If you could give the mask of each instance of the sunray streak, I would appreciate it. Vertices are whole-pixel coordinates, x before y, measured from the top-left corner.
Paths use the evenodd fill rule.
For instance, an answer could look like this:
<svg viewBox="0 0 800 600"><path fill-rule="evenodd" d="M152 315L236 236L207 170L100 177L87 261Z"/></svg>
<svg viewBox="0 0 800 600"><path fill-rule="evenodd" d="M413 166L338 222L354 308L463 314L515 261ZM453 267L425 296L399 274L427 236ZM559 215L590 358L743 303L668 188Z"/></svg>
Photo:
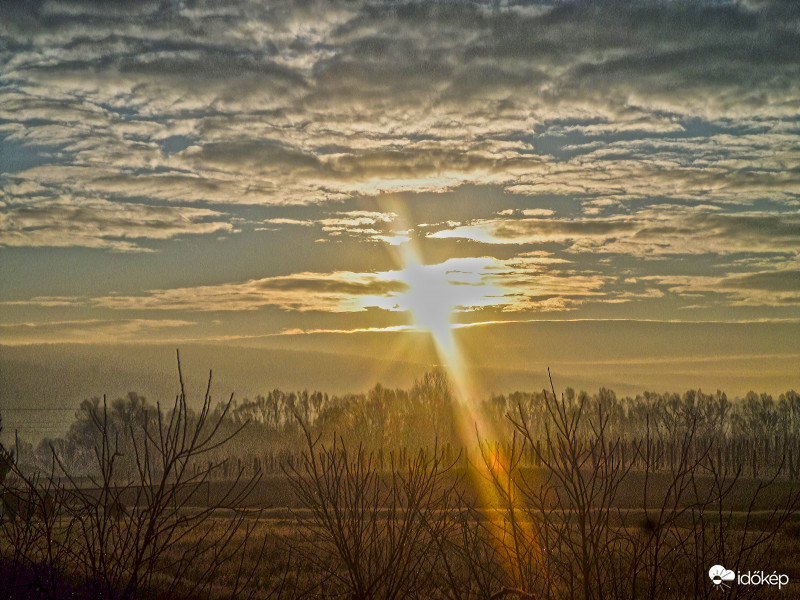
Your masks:
<svg viewBox="0 0 800 600"><path fill-rule="evenodd" d="M410 311L417 326L430 332L441 362L452 380L457 401L453 407L455 425L465 448L479 448L468 472L468 481L475 491L492 529L492 538L498 542L497 550L503 561L503 567L516 580L523 569L521 563L522 555L531 553L531 548L513 552L508 548L518 548L518 544L508 545L509 535L518 536L528 544L535 543L532 527L523 520L515 519L522 508L513 480L514 453L509 457L501 444L490 443L501 439L498 431L482 417L475 400L475 388L471 379L470 369L460 348L454 330L453 315L459 308L503 302L503 291L484 282L486 265L479 260L464 264L460 270L447 267L450 261L437 265L424 265L414 244L402 244L399 255L402 268L396 277L408 286L408 290L394 298L399 309ZM508 517L517 520L511 532L508 527Z"/></svg>

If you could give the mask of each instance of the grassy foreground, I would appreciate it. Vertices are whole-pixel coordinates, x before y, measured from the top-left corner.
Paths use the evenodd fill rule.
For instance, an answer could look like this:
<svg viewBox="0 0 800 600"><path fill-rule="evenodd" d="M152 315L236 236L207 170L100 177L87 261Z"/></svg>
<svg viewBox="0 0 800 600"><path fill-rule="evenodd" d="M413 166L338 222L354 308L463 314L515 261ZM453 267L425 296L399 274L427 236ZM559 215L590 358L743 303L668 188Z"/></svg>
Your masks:
<svg viewBox="0 0 800 600"><path fill-rule="evenodd" d="M722 591L708 573L715 564L748 577L727 582L726 598L778 597L798 591L800 573L793 559L800 551L800 485L781 477L783 462L777 460L771 476L750 477L720 452L699 414L688 411L671 428L669 444L652 443L649 428L639 443L624 448L609 428L610 417L602 402L558 395L545 392L535 434L524 408L506 415L512 431L504 445L483 440L470 462L437 446L387 460L367 448L350 445L336 434L327 442L297 417L305 448L282 465L283 474L265 474L242 465L231 474L224 450L245 425L230 429L226 416L232 403L214 412L207 392L200 412L190 411L183 390L170 411L145 414L122 431L113 427L105 404L89 411L95 463L91 471L78 478L54 448L50 472L25 472L7 451L0 452L0 569L5 597L17 599L298 599L302 598L495 600L505 597L560 600L705 598ZM785 589L748 581L753 571L778 577Z"/></svg>

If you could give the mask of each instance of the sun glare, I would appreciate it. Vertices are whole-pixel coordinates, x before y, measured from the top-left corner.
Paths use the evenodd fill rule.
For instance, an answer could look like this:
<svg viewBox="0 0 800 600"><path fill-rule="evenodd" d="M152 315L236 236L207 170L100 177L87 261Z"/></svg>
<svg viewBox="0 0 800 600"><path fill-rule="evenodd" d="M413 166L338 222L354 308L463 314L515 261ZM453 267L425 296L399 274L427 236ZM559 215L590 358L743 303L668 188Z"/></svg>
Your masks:
<svg viewBox="0 0 800 600"><path fill-rule="evenodd" d="M403 269L392 274L396 279L406 284L408 290L393 298L396 303L396 309L408 311L412 314L415 325L431 333L447 366L452 369L457 368L458 354L453 332L455 313L484 307L504 304L506 300L502 291L485 280L495 266L492 258L473 258L451 259L439 264L423 265L411 248L404 248Z"/></svg>
<svg viewBox="0 0 800 600"><path fill-rule="evenodd" d="M415 327L430 332L436 345L442 364L449 372L458 395L465 399L471 397L471 386L466 366L458 345L454 330L458 325L454 321L455 314L489 306L498 306L508 302L503 290L491 283L491 276L498 267L495 260L489 257L453 258L438 264L424 265L411 244L401 246L402 269L391 273L391 277L404 283L407 289L402 294L392 296L393 310L408 311L412 316Z"/></svg>
<svg viewBox="0 0 800 600"><path fill-rule="evenodd" d="M410 311L417 325L431 332L437 343L444 347L449 346L452 337L451 324L452 313L458 302L451 283L446 279L441 271L418 263L410 263L399 273L399 278L408 286L408 290L398 299L402 308Z"/></svg>

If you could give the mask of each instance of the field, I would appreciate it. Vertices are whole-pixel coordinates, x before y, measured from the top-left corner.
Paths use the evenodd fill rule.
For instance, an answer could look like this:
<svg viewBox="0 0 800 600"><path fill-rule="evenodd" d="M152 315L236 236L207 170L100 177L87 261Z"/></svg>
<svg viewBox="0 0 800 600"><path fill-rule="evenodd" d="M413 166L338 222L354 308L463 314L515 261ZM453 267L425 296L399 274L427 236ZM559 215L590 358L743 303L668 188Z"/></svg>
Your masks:
<svg viewBox="0 0 800 600"><path fill-rule="evenodd" d="M157 569L148 594L160 598L166 589L170 596L221 598L261 597L306 598L341 596L349 584L339 551L325 546L337 543L319 520L319 508L302 503L285 475L266 475L251 489L243 506L227 507L221 501L234 482L216 481L199 488L200 493L183 506L175 519L196 515L212 507L202 526L175 527L171 532L177 539L159 559L165 567ZM622 485L611 506L591 510L599 518L606 513L606 534L613 533L613 539L631 544L650 540L659 530L650 520L658 517L670 536L689 542L698 527L710 534L724 528L727 544L732 547L774 530L775 519L786 517L766 552L771 570L785 574L795 583L800 577L795 557L800 553L800 510L781 516L774 510L800 489L794 482L777 482L764 493L754 496L761 480L741 480L721 513L712 509L699 520L690 512L679 509L654 517L664 508L662 500L672 482L667 474L652 474L649 489L652 494L646 508L641 504L642 472ZM402 596L467 598L492 597L504 591L513 598L582 597L581 591L553 585L554 581L532 581L527 588L518 587L512 573L504 573L509 558L507 544L513 539L508 506L482 506L465 469L447 474L440 483L442 489L457 489L458 507L429 508L424 516L444 523L436 534L449 541L449 560L427 558L418 565L424 575L411 590L404 590ZM341 524L350 536L359 527L368 534L361 541L375 561L389 551L392 556L403 553L383 538L388 547L381 550L369 549L367 539L377 540L389 535L392 526L402 525L414 530L413 506L394 507L389 496L362 511L343 511ZM196 553L198 545L227 547L231 555L215 567L212 583L206 575L214 560L182 563L182 556ZM515 527L520 538L540 530L546 514L529 506L519 506ZM642 591L641 597L679 597L687 591L683 586ZM781 597L775 590L763 587L745 589L740 586L737 596ZM49 535L62 541L69 527L69 518L59 514ZM577 529L575 518L581 510L561 510L558 518L549 513L551 521L572 522L571 528ZM11 570L5 562L6 575L22 584L35 568ZM690 580L697 576L683 549L680 561L665 560L664 568L679 561L692 570L681 575ZM45 576L43 597L64 597L71 588L62 581L60 590L48 590ZM45 522L31 519L26 526L36 531ZM119 527L114 535L123 537L122 529L137 525L134 520ZM698 506L698 497L687 497L684 506ZM430 539L416 539L416 543L430 551ZM384 486L390 485L390 472L380 475ZM465 553L476 563L470 567L464 564ZM712 487L713 482L706 478L699 489ZM527 555L532 567L542 559ZM14 555L13 549L4 544L4 555ZM525 476L537 478L544 474L531 471ZM358 545L353 536L348 542L354 550ZM449 581L447 569L458 569ZM674 551L665 539L665 550Z"/></svg>
<svg viewBox="0 0 800 600"><path fill-rule="evenodd" d="M794 557L800 553L800 484L797 480L797 394L787 394L778 405L763 397L737 406L721 396L688 395L618 400L605 390L598 396L547 393L491 400L483 409L482 422L497 413L493 439L476 434L474 443L461 445L454 431L463 409L450 397L446 379L435 373L407 394L377 388L363 398L328 399L320 395L281 396L277 391L264 401L212 409L208 393L200 410L192 410L182 393L170 411L154 410L133 394L125 401L84 403L67 439L49 441L50 468L39 455L38 466L17 462L12 452L2 451L1 569L12 598L341 598L560 599L709 597L725 587L727 598L777 597L800 580ZM378 437L359 435L367 414ZM403 445L384 445L399 430L406 432ZM712 566L728 572L728 579L711 579ZM269 420L250 424L254 409ZM436 435L427 441L419 435L427 430Z"/></svg>

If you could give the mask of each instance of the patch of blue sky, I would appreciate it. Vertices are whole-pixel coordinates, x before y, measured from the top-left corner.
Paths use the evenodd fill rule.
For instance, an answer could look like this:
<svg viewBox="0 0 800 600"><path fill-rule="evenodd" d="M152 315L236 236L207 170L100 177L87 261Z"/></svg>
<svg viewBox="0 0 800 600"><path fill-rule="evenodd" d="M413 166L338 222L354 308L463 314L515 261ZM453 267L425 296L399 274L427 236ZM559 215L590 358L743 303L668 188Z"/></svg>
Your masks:
<svg viewBox="0 0 800 600"><path fill-rule="evenodd" d="M548 156L565 161L597 149L595 142L610 145L616 142L669 140L706 139L715 135L743 135L749 133L759 133L765 131L766 125L743 124L736 122L710 121L698 118L686 119L676 119L675 123L679 128L662 131L648 129L643 121L641 128L629 125L624 129L613 131L614 123L599 118L580 120L564 120L550 121L536 128L533 133L517 133L509 135L505 139L529 144L532 149L528 153ZM605 126L609 128L599 133L591 133L591 128L601 128ZM644 145L639 149L648 151L653 149ZM617 157L606 154L605 159L612 160ZM620 156L630 155L621 151Z"/></svg>
<svg viewBox="0 0 800 600"><path fill-rule="evenodd" d="M47 164L56 164L61 162L56 150L51 147L21 143L6 136L0 139L0 174L12 174L24 171L31 168Z"/></svg>

